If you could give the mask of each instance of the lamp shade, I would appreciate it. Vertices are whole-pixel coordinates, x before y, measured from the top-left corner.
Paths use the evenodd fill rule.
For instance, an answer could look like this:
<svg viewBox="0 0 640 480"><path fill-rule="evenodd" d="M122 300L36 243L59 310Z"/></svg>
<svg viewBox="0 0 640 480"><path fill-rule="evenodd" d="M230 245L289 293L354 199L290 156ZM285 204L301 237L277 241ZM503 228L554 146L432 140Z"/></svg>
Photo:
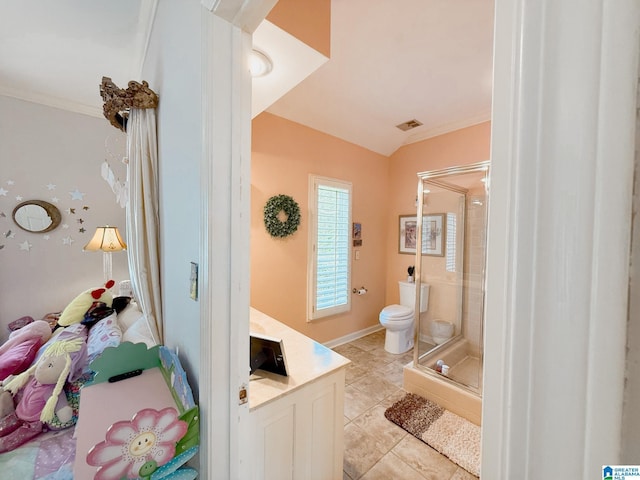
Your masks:
<svg viewBox="0 0 640 480"><path fill-rule="evenodd" d="M127 248L126 244L122 239L117 227L103 226L105 227L97 227L96 231L92 239L84 246L83 250L88 251L102 251L107 252L120 251Z"/></svg>

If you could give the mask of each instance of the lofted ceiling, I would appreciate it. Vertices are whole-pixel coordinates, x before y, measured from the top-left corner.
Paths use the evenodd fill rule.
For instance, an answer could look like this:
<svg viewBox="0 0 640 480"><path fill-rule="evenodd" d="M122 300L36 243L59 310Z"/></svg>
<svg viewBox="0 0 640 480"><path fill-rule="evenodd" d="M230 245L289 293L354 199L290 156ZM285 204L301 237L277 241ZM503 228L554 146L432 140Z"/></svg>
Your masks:
<svg viewBox="0 0 640 480"><path fill-rule="evenodd" d="M490 119L492 72L493 0L332 0L331 59L326 58L270 25L260 25L253 40L274 59L274 74L285 65L283 76L271 81L272 85L264 90L257 82L269 82L268 78L254 80L254 115L263 110L332 135L384 155L390 155L403 145ZM84 0L0 0L0 95L10 96L96 116L101 116L100 82L103 75L110 76L117 85L124 87L130 79L140 80L140 68L156 0L111 0L97 3ZM396 125L414 119L423 124L409 131L399 130Z"/></svg>
<svg viewBox="0 0 640 480"><path fill-rule="evenodd" d="M402 145L489 120L491 108L494 0L332 0L331 59L268 109L270 113L295 121L385 155L390 155ZM407 131L399 130L396 125L415 119L423 125Z"/></svg>

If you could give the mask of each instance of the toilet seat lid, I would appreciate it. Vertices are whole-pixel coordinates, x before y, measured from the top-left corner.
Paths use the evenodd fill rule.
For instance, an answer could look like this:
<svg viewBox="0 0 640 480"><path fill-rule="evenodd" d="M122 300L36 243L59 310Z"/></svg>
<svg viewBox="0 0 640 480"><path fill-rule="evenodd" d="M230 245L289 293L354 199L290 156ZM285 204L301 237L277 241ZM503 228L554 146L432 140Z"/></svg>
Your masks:
<svg viewBox="0 0 640 480"><path fill-rule="evenodd" d="M413 310L409 307L402 305L389 305L384 308L381 312L380 316L384 316L388 320L400 319L404 319L408 317L413 317Z"/></svg>

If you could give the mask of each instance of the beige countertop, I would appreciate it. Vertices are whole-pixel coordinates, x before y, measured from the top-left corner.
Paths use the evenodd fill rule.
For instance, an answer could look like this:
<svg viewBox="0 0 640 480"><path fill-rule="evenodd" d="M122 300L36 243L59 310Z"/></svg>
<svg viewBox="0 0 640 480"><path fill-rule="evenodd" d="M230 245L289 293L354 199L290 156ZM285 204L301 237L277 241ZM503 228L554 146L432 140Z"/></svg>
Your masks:
<svg viewBox="0 0 640 480"><path fill-rule="evenodd" d="M348 365L350 361L339 354L258 310L251 308L250 315L250 332L262 334L271 337L282 339L289 373L287 377L259 370L250 376L249 395L249 406L251 410L270 402Z"/></svg>

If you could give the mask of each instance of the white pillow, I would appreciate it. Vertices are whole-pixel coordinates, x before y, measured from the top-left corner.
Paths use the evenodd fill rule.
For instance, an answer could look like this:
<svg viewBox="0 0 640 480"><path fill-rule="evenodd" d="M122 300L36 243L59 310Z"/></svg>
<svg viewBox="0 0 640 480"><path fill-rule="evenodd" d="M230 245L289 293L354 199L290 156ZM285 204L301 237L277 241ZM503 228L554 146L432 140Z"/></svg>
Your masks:
<svg viewBox="0 0 640 480"><path fill-rule="evenodd" d="M153 337L149 328L145 317L141 316L138 320L125 331L123 336L122 341L134 343L145 343L149 349L157 344L154 342Z"/></svg>
<svg viewBox="0 0 640 480"><path fill-rule="evenodd" d="M130 328L137 320L143 316L142 312L138 306L136 302L130 302L117 316L118 324L122 330L124 332Z"/></svg>
<svg viewBox="0 0 640 480"><path fill-rule="evenodd" d="M122 296L133 297L133 292L131 282L130 280L123 280L119 282L119 289L118 296Z"/></svg>

